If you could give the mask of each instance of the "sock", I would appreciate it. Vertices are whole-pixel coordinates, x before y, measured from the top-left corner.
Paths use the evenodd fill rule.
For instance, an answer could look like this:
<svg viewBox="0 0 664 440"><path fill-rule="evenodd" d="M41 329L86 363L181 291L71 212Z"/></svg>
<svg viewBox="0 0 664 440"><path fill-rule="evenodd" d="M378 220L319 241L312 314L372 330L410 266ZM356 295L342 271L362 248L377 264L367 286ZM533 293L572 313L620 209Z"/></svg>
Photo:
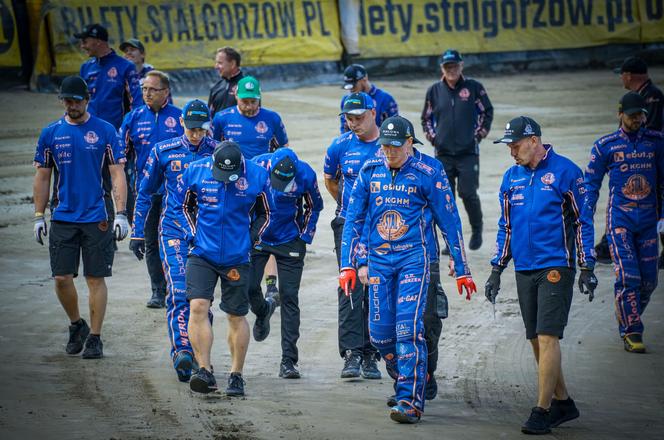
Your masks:
<svg viewBox="0 0 664 440"><path fill-rule="evenodd" d="M265 278L266 287L267 286L271 286L276 285L277 277L273 275L270 275Z"/></svg>
<svg viewBox="0 0 664 440"><path fill-rule="evenodd" d="M71 325L79 326L83 324L83 322L82 318L78 318L80 319L74 322L71 322Z"/></svg>

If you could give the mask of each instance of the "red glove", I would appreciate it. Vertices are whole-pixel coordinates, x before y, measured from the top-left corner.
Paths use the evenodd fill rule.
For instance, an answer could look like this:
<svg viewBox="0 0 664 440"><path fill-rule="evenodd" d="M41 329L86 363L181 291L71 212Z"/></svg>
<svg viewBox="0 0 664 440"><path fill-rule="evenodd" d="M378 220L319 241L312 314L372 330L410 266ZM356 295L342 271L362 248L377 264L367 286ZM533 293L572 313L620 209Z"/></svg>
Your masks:
<svg viewBox="0 0 664 440"><path fill-rule="evenodd" d="M352 290L354 290L356 285L357 277L356 271L353 269L342 269L339 276L339 285L344 292L346 296L349 296Z"/></svg>
<svg viewBox="0 0 664 440"><path fill-rule="evenodd" d="M464 286L466 290L466 299L469 300L471 299L471 295L477 291L475 283L470 275L462 276L456 278L457 284L458 292L461 296L463 293Z"/></svg>

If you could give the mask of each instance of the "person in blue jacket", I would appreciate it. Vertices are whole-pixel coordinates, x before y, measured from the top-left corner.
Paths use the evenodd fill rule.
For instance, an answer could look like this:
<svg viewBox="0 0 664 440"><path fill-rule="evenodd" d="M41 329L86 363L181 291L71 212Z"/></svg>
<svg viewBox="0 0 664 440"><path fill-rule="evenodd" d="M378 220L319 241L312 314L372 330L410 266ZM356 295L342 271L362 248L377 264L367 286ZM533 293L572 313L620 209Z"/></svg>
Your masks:
<svg viewBox="0 0 664 440"><path fill-rule="evenodd" d="M259 80L251 76L245 76L238 82L236 91L237 105L220 111L214 115L212 126L213 138L218 141L227 140L237 142L240 146L245 159L250 160L255 156L273 151L278 148L288 145L288 137L282 120L278 113L261 106L261 93Z"/></svg>
<svg viewBox="0 0 664 440"><path fill-rule="evenodd" d="M107 29L99 24L90 24L84 28L82 32L73 35L80 40L80 47L91 58L82 64L79 75L86 81L89 89L90 100L88 111L92 114L112 124L118 130L126 113L143 104L140 87L140 80L133 63L119 55L109 46Z"/></svg>
<svg viewBox="0 0 664 440"><path fill-rule="evenodd" d="M48 202L51 176L55 186L50 206L51 214L49 249L52 275L55 281L56 295L70 320L69 335L66 351L70 356L82 352L83 359L103 358L103 344L100 337L107 304L107 288L104 278L112 275L115 240L122 240L127 235L129 226L125 211L126 183L123 168L125 159L114 126L86 112L89 98L86 82L76 75L63 79L59 95L65 110L65 116L43 129L37 144L34 160L36 171L34 182L34 232L36 241L41 245L48 232L45 217L45 210ZM89 291L90 325L80 316L77 291L73 280L78 274L81 255L83 260L84 274ZM102 169L107 167L112 178L117 215L111 220L104 201L105 193L102 180Z"/></svg>
<svg viewBox="0 0 664 440"><path fill-rule="evenodd" d="M625 351L642 353L646 351L642 336L644 329L642 316L657 285L657 247L658 232L664 234L664 133L645 128L646 111L646 100L636 92L629 92L621 98L619 110L620 129L599 139L594 143L585 176L588 193L588 204L592 214L595 210L604 175L609 175L609 197L607 211L607 236L616 274L615 289L615 303L619 334L623 339Z"/></svg>
<svg viewBox="0 0 664 440"><path fill-rule="evenodd" d="M144 175L145 164L152 148L159 142L181 136L184 132L180 120L182 110L167 102L170 95L170 81L168 76L160 71L152 70L147 75L142 86L143 96L145 104L133 110L126 115L119 132L121 141L130 165L125 169L129 182L129 218L132 223L136 195ZM150 211L144 216L145 234L141 240L144 252L135 255L141 260L145 255L152 293L147 303L148 308L165 308L166 284L159 254L158 227L163 194L159 186L151 196Z"/></svg>
<svg viewBox="0 0 664 440"><path fill-rule="evenodd" d="M506 143L516 163L504 175L499 194L501 209L496 244L496 253L491 261L492 272L485 286L485 296L493 304L500 289L500 276L510 259L514 260L518 298L527 338L531 343L538 366L539 385L537 403L521 430L527 434L544 434L560 424L578 417L579 413L567 390L562 372L560 344L567 321L572 299L575 274L575 249L580 269L579 288L592 301L597 282L593 273L595 261L592 216L588 215L583 173L571 160L556 153L551 145L541 143L541 127L533 118L521 116L511 120L506 126L504 136L493 143Z"/></svg>
<svg viewBox="0 0 664 440"><path fill-rule="evenodd" d="M229 325L228 340L231 358L231 367L226 394L230 396L244 396L244 383L242 372L250 337L248 324L245 317L249 309L248 292L251 274L250 256L252 248L261 243L261 237L270 222L269 200L270 196L269 175L264 168L243 158L239 145L231 141L223 141L212 156L192 162L184 172L176 194L179 222L184 228L186 242L191 246L186 265L186 287L190 310L188 333L200 369L190 379L190 387L194 392L206 393L217 390L217 386L210 362L210 354L213 337L211 324L208 316L217 282L221 278L221 298L220 307L227 315Z"/></svg>
<svg viewBox="0 0 664 440"><path fill-rule="evenodd" d="M343 89L348 90L349 94L342 97L340 107L342 111L340 114L340 133L342 134L351 130L349 125L343 112L345 102L351 94L362 92L368 94L374 102L376 127L379 127L384 120L389 117L398 115L398 106L396 100L387 92L375 86L370 81L365 67L359 64L350 64L344 71L344 82Z"/></svg>
<svg viewBox="0 0 664 440"><path fill-rule="evenodd" d="M258 316L254 329L254 338L258 341L265 339L269 332L269 320L276 306L275 298L269 297L264 300L260 285L265 266L270 256L276 257L279 283L279 300L281 307L281 336L282 358L280 365L279 377L294 379L299 378L297 342L299 338L300 314L298 295L303 270L307 244L311 244L314 237L320 212L323 208L323 201L318 187L316 174L309 164L299 159L291 148L281 148L272 153L256 156L252 160L266 169L270 174L271 197L270 202L270 224L263 234L261 243L255 246L251 256L252 272L249 294L252 311Z"/></svg>
<svg viewBox="0 0 664 440"><path fill-rule="evenodd" d="M162 191L164 199L159 198L158 222L158 239L157 248L162 262L168 293L166 300L168 333L171 346L171 358L179 380L183 382L189 381L194 360L187 328L189 317L189 306L186 296L185 273L188 248L182 226L178 221L178 212L181 208L176 197L177 185L191 162L212 155L218 143L207 136L210 120L208 108L202 101L194 100L185 104L185 111L178 118L178 124L184 127L184 135L159 142L152 148L148 157L139 189L136 205L134 228L131 238L130 247L140 261L146 255L146 226L156 209L153 205L155 192Z"/></svg>
<svg viewBox="0 0 664 440"><path fill-rule="evenodd" d="M419 421L424 409L424 394L427 372L427 349L424 336L423 317L429 281L429 259L426 241L427 218L425 212L430 211L436 223L443 228L453 257L459 292L466 288L467 300L476 289L466 262L460 221L449 185L442 172L408 154L414 140L411 123L404 118L397 116L386 119L381 126L379 142L384 156L371 159L364 164L355 182L349 205L343 230L340 277L340 285L348 295L356 283L358 263L356 258L365 224L368 224L367 266L359 266L359 277L369 281L369 326L371 342L380 352L390 376L397 381L396 394L397 405L390 409L390 418L401 423L415 423Z"/></svg>

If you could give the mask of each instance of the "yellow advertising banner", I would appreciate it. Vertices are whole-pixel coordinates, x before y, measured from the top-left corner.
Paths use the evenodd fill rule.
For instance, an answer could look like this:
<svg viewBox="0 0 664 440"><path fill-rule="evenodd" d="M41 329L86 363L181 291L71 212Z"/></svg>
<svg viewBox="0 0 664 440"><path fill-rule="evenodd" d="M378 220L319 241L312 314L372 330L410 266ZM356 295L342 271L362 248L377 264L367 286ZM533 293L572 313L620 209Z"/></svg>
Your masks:
<svg viewBox="0 0 664 440"><path fill-rule="evenodd" d="M17 30L13 7L10 0L0 0L0 67L21 67L21 61Z"/></svg>
<svg viewBox="0 0 664 440"><path fill-rule="evenodd" d="M140 0L136 1L110 0L92 2L84 0L55 0L49 2L47 15L54 60L54 74L76 73L86 57L78 48L73 34L81 31L86 24L99 23L108 28L111 46L117 48L123 40L134 37L140 39L146 47L147 62L162 70L213 67L216 48L224 46L232 46L241 51L244 65L261 65L318 61L338 60L342 52L336 0Z"/></svg>
<svg viewBox="0 0 664 440"><path fill-rule="evenodd" d="M585 47L614 43L631 43L664 41L663 0L405 0L357 0L359 48L362 58L435 55L450 47L471 53L560 49Z"/></svg>

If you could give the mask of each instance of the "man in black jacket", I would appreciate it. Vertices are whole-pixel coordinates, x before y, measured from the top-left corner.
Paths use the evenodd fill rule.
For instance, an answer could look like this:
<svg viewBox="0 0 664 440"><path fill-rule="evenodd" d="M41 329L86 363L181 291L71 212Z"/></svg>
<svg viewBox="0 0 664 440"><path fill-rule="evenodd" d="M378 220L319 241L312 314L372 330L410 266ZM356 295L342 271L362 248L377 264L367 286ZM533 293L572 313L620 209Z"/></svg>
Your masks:
<svg viewBox="0 0 664 440"><path fill-rule="evenodd" d="M489 133L493 117L493 107L485 90L481 83L463 76L463 62L458 50L447 50L442 55L440 61L443 78L428 88L421 118L423 130L427 138L435 148L437 158L441 161L448 176L454 195L458 186L458 194L463 201L472 229L472 234L469 244L471 250L480 249L482 242L482 214L480 200L477 192L479 185L479 144Z"/></svg>
<svg viewBox="0 0 664 440"><path fill-rule="evenodd" d="M211 119L219 111L237 104L235 93L238 81L244 77L244 73L240 70L241 56L234 48L226 46L218 49L215 58L215 69L219 72L220 78L218 82L214 84L210 91L208 103Z"/></svg>

